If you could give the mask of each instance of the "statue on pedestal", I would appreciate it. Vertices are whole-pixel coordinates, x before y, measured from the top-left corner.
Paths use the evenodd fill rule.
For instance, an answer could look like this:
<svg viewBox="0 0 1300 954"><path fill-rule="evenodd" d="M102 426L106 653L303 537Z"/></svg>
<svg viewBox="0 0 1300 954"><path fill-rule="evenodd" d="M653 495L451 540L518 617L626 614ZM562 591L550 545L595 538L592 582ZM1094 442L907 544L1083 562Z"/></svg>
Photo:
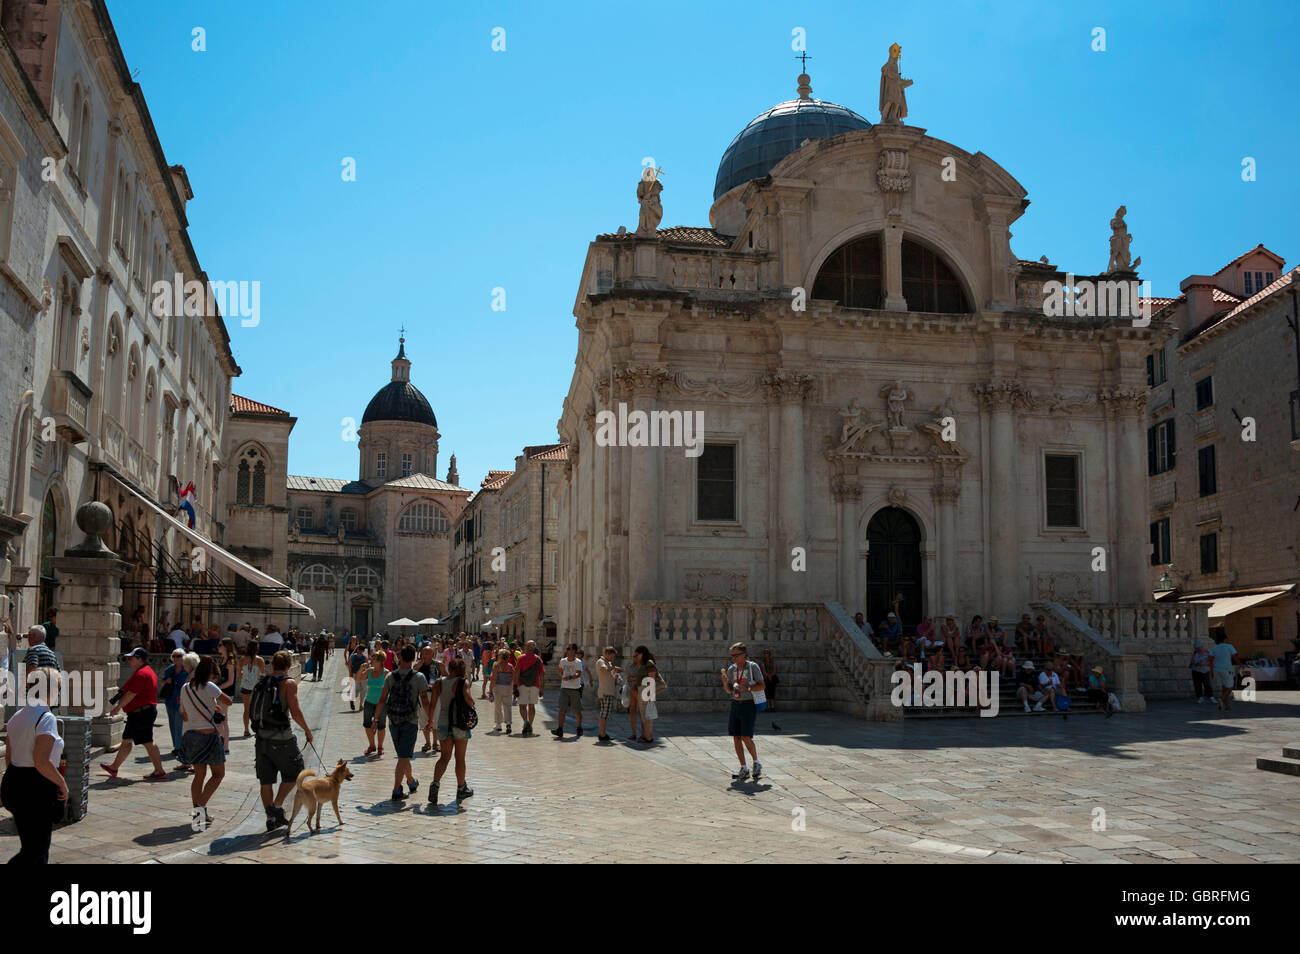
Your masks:
<svg viewBox="0 0 1300 954"><path fill-rule="evenodd" d="M881 388L880 395L886 398L888 423L891 430L900 430L906 428L903 418L905 407L905 403L911 395L907 389L900 380L886 385Z"/></svg>
<svg viewBox="0 0 1300 954"><path fill-rule="evenodd" d="M1130 263L1130 245L1132 237L1128 232L1124 217L1127 211L1125 206L1121 205L1110 222L1112 233L1110 240L1110 257L1106 273L1134 271L1140 264L1141 260L1140 256Z"/></svg>
<svg viewBox="0 0 1300 954"><path fill-rule="evenodd" d="M646 174L639 180L637 188L637 198L640 205L640 212L636 236L654 238L663 216L663 210L659 197L663 187L658 177L659 170L646 169Z"/></svg>
<svg viewBox="0 0 1300 954"><path fill-rule="evenodd" d="M913 85L913 81L900 77L898 61L901 53L901 46L896 43L889 48L889 59L881 68L879 107L882 122L901 122L908 114L904 89Z"/></svg>

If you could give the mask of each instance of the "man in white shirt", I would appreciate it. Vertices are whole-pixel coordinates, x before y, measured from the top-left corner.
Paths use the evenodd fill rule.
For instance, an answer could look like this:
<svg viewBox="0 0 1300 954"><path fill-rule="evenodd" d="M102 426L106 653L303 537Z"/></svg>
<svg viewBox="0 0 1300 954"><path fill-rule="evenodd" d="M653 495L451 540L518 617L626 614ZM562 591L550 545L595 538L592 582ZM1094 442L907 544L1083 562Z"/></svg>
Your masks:
<svg viewBox="0 0 1300 954"><path fill-rule="evenodd" d="M167 639L174 649L184 649L189 639L188 635L182 627L178 623L175 627L169 634Z"/></svg>
<svg viewBox="0 0 1300 954"><path fill-rule="evenodd" d="M581 737L583 729L582 724L581 682L584 665L582 661L577 659L577 643L570 643L566 648L566 654L559 662L558 667L561 675L560 698L557 717L559 726L551 732L557 738L563 739L566 716L571 707L574 711L577 725L576 736Z"/></svg>
<svg viewBox="0 0 1300 954"><path fill-rule="evenodd" d="M1235 646L1227 641L1225 633L1221 630L1214 636L1215 644L1211 650L1212 669L1211 678L1213 688L1221 694L1215 701L1219 711L1229 711L1235 679L1234 666L1239 665L1241 661Z"/></svg>
<svg viewBox="0 0 1300 954"><path fill-rule="evenodd" d="M284 641L283 637L276 626L272 625L268 629L266 633L261 636L260 641L267 643L272 643L278 646L282 646Z"/></svg>

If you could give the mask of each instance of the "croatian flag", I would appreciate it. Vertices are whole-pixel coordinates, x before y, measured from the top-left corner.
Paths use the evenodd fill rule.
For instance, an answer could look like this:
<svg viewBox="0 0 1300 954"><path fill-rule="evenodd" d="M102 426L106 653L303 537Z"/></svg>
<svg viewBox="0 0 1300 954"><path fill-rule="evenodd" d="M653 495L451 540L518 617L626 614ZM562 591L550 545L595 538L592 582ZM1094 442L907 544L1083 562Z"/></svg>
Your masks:
<svg viewBox="0 0 1300 954"><path fill-rule="evenodd" d="M192 480L183 488L179 485L179 481L173 474L171 478L174 492L179 502L178 506L181 511L187 514L188 520L188 527L192 530L195 526L195 513L194 502L196 498L196 492Z"/></svg>

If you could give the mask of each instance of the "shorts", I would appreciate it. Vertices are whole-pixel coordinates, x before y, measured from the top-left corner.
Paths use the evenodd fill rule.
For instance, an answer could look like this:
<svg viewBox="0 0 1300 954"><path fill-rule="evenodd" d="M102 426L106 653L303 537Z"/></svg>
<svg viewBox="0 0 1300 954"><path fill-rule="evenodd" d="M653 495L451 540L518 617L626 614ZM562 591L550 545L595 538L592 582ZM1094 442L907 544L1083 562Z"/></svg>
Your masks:
<svg viewBox="0 0 1300 954"><path fill-rule="evenodd" d="M281 782L294 782L305 766L295 738L268 741L258 737L255 742L255 772L258 782L263 785L270 785L276 783L278 773Z"/></svg>
<svg viewBox="0 0 1300 954"><path fill-rule="evenodd" d="M600 719L606 719L614 712L616 705L618 699L614 696L599 696L597 702L598 712Z"/></svg>
<svg viewBox="0 0 1300 954"><path fill-rule="evenodd" d="M449 729L447 724L436 725L438 736L440 741L450 739L454 741L468 741L471 737L472 733L470 729Z"/></svg>
<svg viewBox="0 0 1300 954"><path fill-rule="evenodd" d="M382 713L375 719L375 711L378 703L363 702L363 728L369 729L373 727L379 731L384 731L387 726L387 713Z"/></svg>
<svg viewBox="0 0 1300 954"><path fill-rule="evenodd" d="M222 739L219 732L206 734L190 729L182 735L182 761L189 764L206 765L223 765L226 761Z"/></svg>
<svg viewBox="0 0 1300 954"><path fill-rule="evenodd" d="M755 703L751 700L742 702L733 700L731 704L728 725L728 734L733 737L749 738L753 737L757 711Z"/></svg>
<svg viewBox="0 0 1300 954"><path fill-rule="evenodd" d="M157 707L153 705L148 705L127 713L123 738L135 744L149 744L153 742L153 733L154 723L157 716Z"/></svg>
<svg viewBox="0 0 1300 954"><path fill-rule="evenodd" d="M412 758L416 741L419 734L418 722L398 722L394 721L391 727L391 737L397 758Z"/></svg>
<svg viewBox="0 0 1300 954"><path fill-rule="evenodd" d="M530 687L521 685L518 688L518 696L516 700L518 705L536 705L539 699L540 692L538 687L534 686Z"/></svg>
<svg viewBox="0 0 1300 954"><path fill-rule="evenodd" d="M1212 675L1214 688L1219 690L1228 689L1233 689L1235 680L1232 671L1219 670L1215 670Z"/></svg>

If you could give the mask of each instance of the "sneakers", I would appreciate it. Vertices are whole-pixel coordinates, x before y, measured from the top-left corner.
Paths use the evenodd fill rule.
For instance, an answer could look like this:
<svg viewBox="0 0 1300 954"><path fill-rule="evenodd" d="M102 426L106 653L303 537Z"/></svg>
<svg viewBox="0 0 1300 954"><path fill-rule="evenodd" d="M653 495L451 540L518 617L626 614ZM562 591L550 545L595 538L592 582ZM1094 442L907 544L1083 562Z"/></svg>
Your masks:
<svg viewBox="0 0 1300 954"><path fill-rule="evenodd" d="M1197 704L1201 704L1205 701L1204 697L1198 696L1195 700Z"/></svg>
<svg viewBox="0 0 1300 954"><path fill-rule="evenodd" d="M505 728L505 732L508 736L512 734L512 726L508 723Z"/></svg>
<svg viewBox="0 0 1300 954"><path fill-rule="evenodd" d="M1027 701L1023 701L1022 704L1023 704L1024 712L1029 713L1031 712L1031 707Z"/></svg>
<svg viewBox="0 0 1300 954"><path fill-rule="evenodd" d="M473 790L466 784L457 787L456 800L458 801L462 801L471 797L474 795Z"/></svg>
<svg viewBox="0 0 1300 954"><path fill-rule="evenodd" d="M419 784L419 779L411 779L407 784L408 789L410 794L414 794L418 790Z"/></svg>
<svg viewBox="0 0 1300 954"><path fill-rule="evenodd" d="M499 723L494 725L493 732L498 734L502 728Z"/></svg>
<svg viewBox="0 0 1300 954"><path fill-rule="evenodd" d="M752 777L754 781L758 781L761 777L762 773L761 761L755 760L753 767L753 772Z"/></svg>
<svg viewBox="0 0 1300 954"><path fill-rule="evenodd" d="M575 737L581 738L583 734L583 729L581 725L579 725L575 733Z"/></svg>
<svg viewBox="0 0 1300 954"><path fill-rule="evenodd" d="M747 765L742 765L737 773L732 775L733 780L742 781L747 781L750 777L750 770Z"/></svg>
<svg viewBox="0 0 1300 954"><path fill-rule="evenodd" d="M394 802L401 802L407 799L407 794L400 789L394 789L391 794L391 800Z"/></svg>
<svg viewBox="0 0 1300 954"><path fill-rule="evenodd" d="M1044 711L1044 707L1041 701L1034 706L1032 711L1036 712L1040 712Z"/></svg>
<svg viewBox="0 0 1300 954"><path fill-rule="evenodd" d="M598 735L598 741L603 743L611 741L611 737L607 735Z"/></svg>
<svg viewBox="0 0 1300 954"><path fill-rule="evenodd" d="M551 730L551 734L558 739L562 739L564 736L564 731L562 727Z"/></svg>
<svg viewBox="0 0 1300 954"><path fill-rule="evenodd" d="M266 810L266 831L272 831L279 827L288 825L288 820L282 807L273 805Z"/></svg>
<svg viewBox="0 0 1300 954"><path fill-rule="evenodd" d="M439 782L435 781L430 785L427 802L432 805L437 803L439 788Z"/></svg>

